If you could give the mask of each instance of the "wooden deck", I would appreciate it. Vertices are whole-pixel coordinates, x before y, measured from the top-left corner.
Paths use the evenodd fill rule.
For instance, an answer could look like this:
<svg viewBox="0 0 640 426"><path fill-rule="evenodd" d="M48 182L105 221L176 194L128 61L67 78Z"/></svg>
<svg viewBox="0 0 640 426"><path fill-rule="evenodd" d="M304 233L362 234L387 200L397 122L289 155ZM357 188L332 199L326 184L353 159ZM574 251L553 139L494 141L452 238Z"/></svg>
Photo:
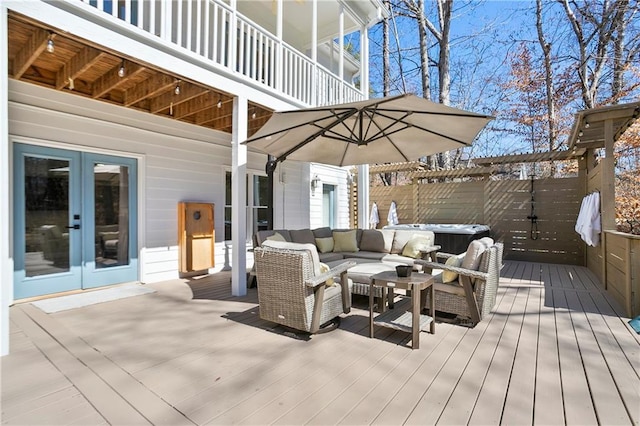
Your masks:
<svg viewBox="0 0 640 426"><path fill-rule="evenodd" d="M157 292L47 315L28 302L11 307L11 354L1 358L2 424L255 424L571 424L640 424L640 338L627 324L628 318L619 317L621 309L600 289L593 274L581 267L509 261L503 270L497 306L489 317L473 329L438 321L435 335L422 333L420 350L410 350L409 334L379 327L373 340L368 337L367 298L355 298L356 307L336 331L308 338L259 319L256 290L241 298L231 297L228 272L195 280L178 280L148 285Z"/></svg>

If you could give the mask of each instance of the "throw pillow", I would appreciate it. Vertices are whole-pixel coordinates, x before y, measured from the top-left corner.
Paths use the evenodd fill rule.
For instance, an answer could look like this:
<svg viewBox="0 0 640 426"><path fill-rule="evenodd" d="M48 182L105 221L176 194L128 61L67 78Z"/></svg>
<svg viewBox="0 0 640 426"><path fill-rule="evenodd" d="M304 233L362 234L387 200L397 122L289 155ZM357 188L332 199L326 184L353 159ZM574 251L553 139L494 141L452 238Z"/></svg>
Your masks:
<svg viewBox="0 0 640 426"><path fill-rule="evenodd" d="M460 267L464 256L462 253L461 255L453 256L449 257L445 263L445 265L456 267ZM457 273L451 271L443 270L442 275L442 282L447 283L456 281L458 277Z"/></svg>
<svg viewBox="0 0 640 426"><path fill-rule="evenodd" d="M363 230L362 236L360 244L360 249L364 251L377 252L385 252L385 244L384 235L381 231L377 230Z"/></svg>
<svg viewBox="0 0 640 426"><path fill-rule="evenodd" d="M320 273L322 274L330 271L331 268L326 264L321 262L320 265ZM325 281L327 287L329 287L335 285L335 282L333 278L330 278Z"/></svg>
<svg viewBox="0 0 640 426"><path fill-rule="evenodd" d="M404 256L413 258L417 258L421 257L421 251L425 250L429 247L431 243L431 239L428 237L419 235L415 235L406 243L403 249L402 254Z"/></svg>
<svg viewBox="0 0 640 426"><path fill-rule="evenodd" d="M274 234L266 238L266 240L275 241L279 241L286 242L286 240L280 233L276 232Z"/></svg>
<svg viewBox="0 0 640 426"><path fill-rule="evenodd" d="M333 252L355 252L359 251L357 244L356 234L356 230L349 231L333 232L334 246Z"/></svg>
<svg viewBox="0 0 640 426"><path fill-rule="evenodd" d="M315 244L315 238L313 232L309 229L302 229L298 230L290 230L291 241L296 243Z"/></svg>
<svg viewBox="0 0 640 426"><path fill-rule="evenodd" d="M320 253L325 253L332 252L334 248L334 241L333 237L329 237L327 238L315 238L315 243Z"/></svg>
<svg viewBox="0 0 640 426"><path fill-rule="evenodd" d="M329 227L320 227L322 228L317 228L312 231L314 235L315 238L323 238L332 237L332 229Z"/></svg>

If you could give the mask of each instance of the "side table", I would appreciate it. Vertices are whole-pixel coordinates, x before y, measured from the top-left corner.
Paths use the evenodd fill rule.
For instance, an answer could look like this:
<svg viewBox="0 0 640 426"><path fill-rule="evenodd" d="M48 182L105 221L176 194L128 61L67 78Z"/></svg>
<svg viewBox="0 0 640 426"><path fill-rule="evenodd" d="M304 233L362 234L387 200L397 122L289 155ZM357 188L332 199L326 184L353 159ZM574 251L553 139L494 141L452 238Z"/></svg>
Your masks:
<svg viewBox="0 0 640 426"><path fill-rule="evenodd" d="M429 274L413 272L409 277L399 277L395 271L387 271L374 274L371 278L369 296L369 319L370 337L374 338L374 324L412 333L412 349L419 349L419 333L426 325L430 325L430 333L435 334L435 322L433 316L421 315L420 296L421 290L429 288L431 305L429 313L435 313L435 303L433 291L434 278ZM387 291L394 292L395 288L411 291L412 313L401 309L389 309L374 318L373 303L374 286L383 287L383 302Z"/></svg>

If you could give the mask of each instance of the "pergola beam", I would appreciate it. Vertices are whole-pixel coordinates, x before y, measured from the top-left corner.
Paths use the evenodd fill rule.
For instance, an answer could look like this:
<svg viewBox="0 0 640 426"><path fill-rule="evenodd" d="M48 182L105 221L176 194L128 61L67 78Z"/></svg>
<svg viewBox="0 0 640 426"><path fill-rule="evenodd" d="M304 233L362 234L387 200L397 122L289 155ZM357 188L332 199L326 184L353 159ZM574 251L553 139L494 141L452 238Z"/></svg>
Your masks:
<svg viewBox="0 0 640 426"><path fill-rule="evenodd" d="M515 163L529 163L547 161L560 161L572 159L580 156L584 154L584 149L579 150L563 151L552 151L535 153L519 154L479 158L472 159L473 163L477 165L510 164Z"/></svg>

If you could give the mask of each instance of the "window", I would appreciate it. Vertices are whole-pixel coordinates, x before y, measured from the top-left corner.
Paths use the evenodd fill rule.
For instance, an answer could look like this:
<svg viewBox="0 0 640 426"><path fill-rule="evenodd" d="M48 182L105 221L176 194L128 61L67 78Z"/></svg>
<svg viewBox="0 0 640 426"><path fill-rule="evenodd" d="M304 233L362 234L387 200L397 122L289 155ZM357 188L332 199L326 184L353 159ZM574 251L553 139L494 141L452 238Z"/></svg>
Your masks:
<svg viewBox="0 0 640 426"><path fill-rule="evenodd" d="M335 202L336 186L334 185L323 184L323 200L322 204L323 212L322 225L330 227L335 229L335 215Z"/></svg>
<svg viewBox="0 0 640 426"><path fill-rule="evenodd" d="M268 179L266 176L249 173L247 177L247 196L245 205L247 206L247 239L251 240L252 235L259 230L266 230L268 227L268 190L269 192ZM232 174L227 170L225 178L225 240L232 240L231 226L232 222ZM252 194L251 198L248 194Z"/></svg>

